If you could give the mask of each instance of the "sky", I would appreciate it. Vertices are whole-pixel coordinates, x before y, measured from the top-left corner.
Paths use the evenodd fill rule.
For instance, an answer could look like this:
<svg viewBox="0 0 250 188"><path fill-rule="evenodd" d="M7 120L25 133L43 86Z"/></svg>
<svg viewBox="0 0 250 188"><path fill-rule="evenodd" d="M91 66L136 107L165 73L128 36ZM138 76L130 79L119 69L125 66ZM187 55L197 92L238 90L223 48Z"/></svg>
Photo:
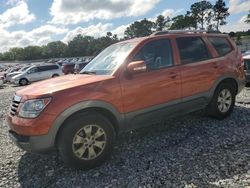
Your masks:
<svg viewBox="0 0 250 188"><path fill-rule="evenodd" d="M118 35L118 37L122 37L127 26L136 21L145 18L153 20L160 14L171 18L180 14L185 14L192 4L199 0L0 0L0 52L6 51L13 47L24 47L30 45L44 45L51 41L60 40L66 43L73 39L77 34L87 35L96 37L105 36L108 31ZM250 29L250 24L243 23L250 8L250 0L225 0L226 4L229 9L230 16L227 19L228 24L220 27L221 31L225 32L246 30ZM216 0L210 0L213 5Z"/></svg>

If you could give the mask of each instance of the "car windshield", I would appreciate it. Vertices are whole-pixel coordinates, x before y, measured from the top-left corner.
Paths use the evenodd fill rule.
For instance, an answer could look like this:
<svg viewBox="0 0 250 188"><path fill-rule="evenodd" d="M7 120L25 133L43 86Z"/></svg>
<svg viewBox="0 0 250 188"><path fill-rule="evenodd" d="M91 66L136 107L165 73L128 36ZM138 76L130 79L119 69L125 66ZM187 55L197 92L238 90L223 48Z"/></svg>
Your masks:
<svg viewBox="0 0 250 188"><path fill-rule="evenodd" d="M24 66L26 67L22 67L20 70L20 72L23 72L29 68L31 66Z"/></svg>
<svg viewBox="0 0 250 188"><path fill-rule="evenodd" d="M83 74L90 74L88 73L99 75L111 75L124 61L130 52L132 51L136 44L135 42L128 42L124 43L120 43L112 45L108 47L97 56L87 65L82 69L80 73Z"/></svg>

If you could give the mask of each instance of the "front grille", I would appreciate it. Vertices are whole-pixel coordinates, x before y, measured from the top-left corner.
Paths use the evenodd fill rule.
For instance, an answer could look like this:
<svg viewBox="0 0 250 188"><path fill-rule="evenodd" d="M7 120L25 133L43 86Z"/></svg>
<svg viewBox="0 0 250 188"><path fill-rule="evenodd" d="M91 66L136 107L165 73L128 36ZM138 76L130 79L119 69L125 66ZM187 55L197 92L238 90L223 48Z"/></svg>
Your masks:
<svg viewBox="0 0 250 188"><path fill-rule="evenodd" d="M21 101L21 97L15 95L13 98L10 108L10 114L11 116L15 116L17 113L18 107Z"/></svg>

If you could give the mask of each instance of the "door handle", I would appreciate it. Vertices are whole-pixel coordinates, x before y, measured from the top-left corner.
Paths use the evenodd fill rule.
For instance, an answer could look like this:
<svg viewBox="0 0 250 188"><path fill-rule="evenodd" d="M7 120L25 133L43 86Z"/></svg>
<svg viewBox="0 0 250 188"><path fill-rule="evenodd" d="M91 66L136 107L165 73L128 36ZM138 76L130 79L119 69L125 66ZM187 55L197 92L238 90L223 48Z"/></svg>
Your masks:
<svg viewBox="0 0 250 188"><path fill-rule="evenodd" d="M218 67L217 63L213 63L213 68L218 68Z"/></svg>
<svg viewBox="0 0 250 188"><path fill-rule="evenodd" d="M175 79L177 76L177 74L173 72L172 71L169 75L170 78Z"/></svg>

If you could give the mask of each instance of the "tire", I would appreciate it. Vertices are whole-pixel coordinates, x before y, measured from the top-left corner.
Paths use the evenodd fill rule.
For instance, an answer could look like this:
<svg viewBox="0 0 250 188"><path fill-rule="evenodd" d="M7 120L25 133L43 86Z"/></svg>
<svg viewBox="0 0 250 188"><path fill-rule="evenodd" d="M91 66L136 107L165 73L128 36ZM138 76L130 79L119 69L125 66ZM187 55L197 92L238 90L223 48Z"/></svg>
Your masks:
<svg viewBox="0 0 250 188"><path fill-rule="evenodd" d="M54 74L53 76L52 74L52 78L59 77L59 75L58 74Z"/></svg>
<svg viewBox="0 0 250 188"><path fill-rule="evenodd" d="M206 110L208 115L217 119L221 120L225 118L231 114L235 105L236 88L232 85L228 83L223 83L219 85L215 91L214 95Z"/></svg>
<svg viewBox="0 0 250 188"><path fill-rule="evenodd" d="M81 169L85 170L93 168L98 166L102 164L110 155L113 148L113 144L115 139L115 132L113 127L109 120L103 116L99 114L92 112L84 113L79 113L73 116L70 120L66 122L63 128L59 133L57 144L58 151L66 165L77 169Z"/></svg>
<svg viewBox="0 0 250 188"><path fill-rule="evenodd" d="M19 81L19 85L22 86L28 85L29 82L28 81L26 78L21 78Z"/></svg>

